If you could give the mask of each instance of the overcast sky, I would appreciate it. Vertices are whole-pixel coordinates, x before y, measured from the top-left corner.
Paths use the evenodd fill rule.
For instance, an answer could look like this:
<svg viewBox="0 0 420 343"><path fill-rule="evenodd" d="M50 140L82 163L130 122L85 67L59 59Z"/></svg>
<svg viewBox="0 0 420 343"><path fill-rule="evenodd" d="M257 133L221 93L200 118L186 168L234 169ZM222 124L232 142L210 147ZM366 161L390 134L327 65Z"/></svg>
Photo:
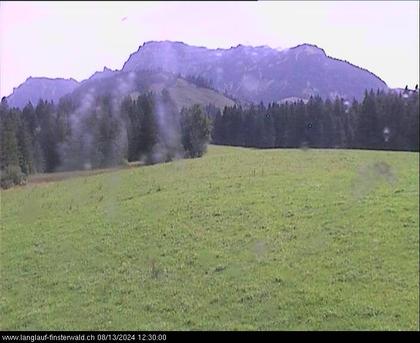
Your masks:
<svg viewBox="0 0 420 343"><path fill-rule="evenodd" d="M205 46L211 48L228 48L239 44L254 45L267 45L274 48L294 46L303 43L311 43L323 48L328 55L345 60L365 68L378 75L391 87L404 87L407 83L412 89L419 79L419 1L371 1L326 1L322 2L308 1L269 1L263 2L47 2L0 2L0 96L8 95L29 76L37 76L73 78L80 81L106 66L113 69L120 69L131 53L148 40L177 40L193 45Z"/></svg>

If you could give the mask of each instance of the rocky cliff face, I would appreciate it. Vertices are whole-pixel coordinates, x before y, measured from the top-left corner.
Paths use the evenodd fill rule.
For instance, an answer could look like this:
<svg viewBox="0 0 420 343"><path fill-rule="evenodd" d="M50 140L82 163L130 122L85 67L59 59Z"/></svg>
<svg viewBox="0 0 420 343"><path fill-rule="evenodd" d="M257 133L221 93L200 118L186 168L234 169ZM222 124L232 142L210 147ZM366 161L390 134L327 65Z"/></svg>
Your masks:
<svg viewBox="0 0 420 343"><path fill-rule="evenodd" d="M122 71L143 70L163 70L181 74L186 76L191 75L198 76L208 79L219 92L226 92L239 99L256 102L262 101L266 102L277 101L291 97L307 98L312 95L317 94L324 98L337 96L360 99L363 95L365 89L386 89L387 85L380 78L366 70L343 61L327 56L323 50L314 45L303 44L290 49L279 50L264 46L255 47L240 45L227 49L212 49L190 46L184 43L167 41L159 42L152 41L144 44L136 52L132 54L124 65Z"/></svg>

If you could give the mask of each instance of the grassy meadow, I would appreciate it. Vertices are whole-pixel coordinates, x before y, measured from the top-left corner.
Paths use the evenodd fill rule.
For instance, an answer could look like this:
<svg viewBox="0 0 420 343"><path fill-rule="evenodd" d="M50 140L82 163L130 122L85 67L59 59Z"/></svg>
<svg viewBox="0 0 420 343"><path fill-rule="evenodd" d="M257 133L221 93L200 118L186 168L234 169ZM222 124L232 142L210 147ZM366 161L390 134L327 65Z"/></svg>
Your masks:
<svg viewBox="0 0 420 343"><path fill-rule="evenodd" d="M209 152L202 158L113 171L96 175L80 175L66 180L29 184L1 192L1 237L0 330L333 330L419 330L419 153L351 150L312 150L284 149L262 150L209 145Z"/></svg>

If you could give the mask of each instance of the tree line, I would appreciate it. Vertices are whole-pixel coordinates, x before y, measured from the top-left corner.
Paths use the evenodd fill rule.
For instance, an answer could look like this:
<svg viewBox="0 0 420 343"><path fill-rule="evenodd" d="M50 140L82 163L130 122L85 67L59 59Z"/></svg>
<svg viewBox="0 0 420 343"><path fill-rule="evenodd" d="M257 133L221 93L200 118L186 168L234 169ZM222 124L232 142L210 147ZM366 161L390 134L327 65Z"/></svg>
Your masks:
<svg viewBox="0 0 420 343"><path fill-rule="evenodd" d="M35 107L29 102L22 110L8 107L6 99L2 99L0 106L0 153L1 187L5 188L25 182L27 175L37 173L102 168L123 164L132 161L142 161L147 164L169 161L178 158L192 158L201 156L206 150L210 135L210 120L201 107L197 105L178 111L165 89L161 94L147 93L139 95L136 99L128 97L118 101L110 96L87 97L79 101L69 97L64 97L57 103L40 100Z"/></svg>
<svg viewBox="0 0 420 343"><path fill-rule="evenodd" d="M179 158L198 157L205 153L209 139L215 144L262 148L300 148L304 147L323 148L348 148L419 151L419 92L410 91L399 94L381 91L366 91L363 100L349 102L340 98L324 100L317 96L311 98L306 102L302 101L241 106L224 107L223 113L213 105L202 107L197 105L178 111L167 91L163 90L160 94L146 93L140 95L135 99L128 97L118 100L108 95L94 97L89 96L79 99L64 97L56 104L41 99L35 107L30 103L22 109L8 107L6 99L2 99L0 106L0 152L1 186L5 188L23 182L27 175L35 173L102 168L118 165L133 161L142 161L147 164L169 161Z"/></svg>
<svg viewBox="0 0 420 343"><path fill-rule="evenodd" d="M306 103L302 100L293 102L262 104L244 107L240 106L226 107L222 113L217 113L214 117L212 140L213 144L263 148L298 148L302 147L325 148L348 148L363 149L419 151L419 93L410 91L399 94L388 92L371 90L365 92L364 98L360 103L355 100L349 102L340 98L324 100L317 96L310 98Z"/></svg>

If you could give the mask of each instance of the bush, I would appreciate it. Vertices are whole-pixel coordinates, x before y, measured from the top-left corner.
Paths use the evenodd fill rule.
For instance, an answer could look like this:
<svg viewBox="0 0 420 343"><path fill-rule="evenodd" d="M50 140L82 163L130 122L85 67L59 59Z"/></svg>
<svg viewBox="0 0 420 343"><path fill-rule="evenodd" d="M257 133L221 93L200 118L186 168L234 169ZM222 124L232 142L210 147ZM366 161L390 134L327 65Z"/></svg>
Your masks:
<svg viewBox="0 0 420 343"><path fill-rule="evenodd" d="M26 183L26 175L22 172L20 167L15 165L10 165L12 166L8 166L3 170L1 171L0 186L5 189L12 187L14 185L21 185Z"/></svg>
<svg viewBox="0 0 420 343"><path fill-rule="evenodd" d="M125 167L129 167L130 166L128 160L125 158L122 159L120 164Z"/></svg>

